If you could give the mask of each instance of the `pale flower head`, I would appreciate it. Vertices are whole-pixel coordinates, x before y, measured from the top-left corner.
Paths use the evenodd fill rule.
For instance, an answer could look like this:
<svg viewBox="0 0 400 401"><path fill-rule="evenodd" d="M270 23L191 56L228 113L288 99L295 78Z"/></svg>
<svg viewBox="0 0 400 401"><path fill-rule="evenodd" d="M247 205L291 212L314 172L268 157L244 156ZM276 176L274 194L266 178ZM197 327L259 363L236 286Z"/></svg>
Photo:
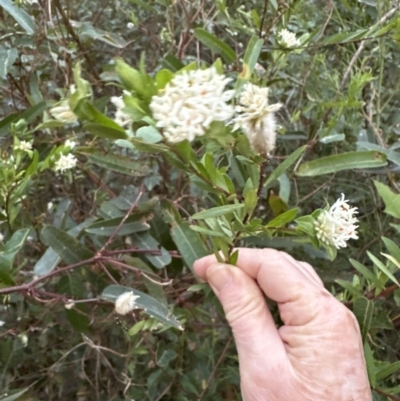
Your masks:
<svg viewBox="0 0 400 401"><path fill-rule="evenodd" d="M203 136L213 121L221 121L225 122L231 119L234 113L233 107L225 102L230 101L234 93L233 91L225 91L225 87L231 80L218 73L214 67L203 70L185 71L175 76L171 81L159 95L153 97L150 106L154 118L157 122L157 127L163 128L163 133L169 143L177 143L186 139L192 141L198 136Z"/></svg>
<svg viewBox="0 0 400 401"><path fill-rule="evenodd" d="M16 145L14 147L15 150L19 150L27 152L32 150L32 144L28 142L23 140L24 141L21 141Z"/></svg>
<svg viewBox="0 0 400 401"><path fill-rule="evenodd" d="M315 222L315 229L319 240L327 245L334 246L338 249L342 247L347 247L347 241L351 239L358 239L357 230L358 226L357 224L358 220L354 215L358 213L357 207L351 208L343 193L340 198L331 206L329 210L323 210Z"/></svg>
<svg viewBox="0 0 400 401"><path fill-rule="evenodd" d="M63 123L68 124L76 122L78 118L77 117L70 108L68 100L64 100L61 102L56 106L50 109L50 112L53 117L57 120Z"/></svg>
<svg viewBox="0 0 400 401"><path fill-rule="evenodd" d="M70 150L74 148L76 146L76 142L74 141L70 141L72 140L67 139L64 144L64 146L69 148Z"/></svg>
<svg viewBox="0 0 400 401"><path fill-rule="evenodd" d="M114 96L110 99L116 108L115 116L114 117L114 121L119 125L124 128L129 127L132 125L133 121L130 115L126 113L123 109L125 108L125 104L122 96L118 97Z"/></svg>
<svg viewBox="0 0 400 401"><path fill-rule="evenodd" d="M0 243L2 243L4 239L4 235L1 233L0 234Z"/></svg>
<svg viewBox="0 0 400 401"><path fill-rule="evenodd" d="M59 159L55 164L55 171L58 171L63 172L66 170L72 169L76 166L77 160L73 154L69 153L68 155L62 155Z"/></svg>
<svg viewBox="0 0 400 401"><path fill-rule="evenodd" d="M5 321L1 321L0 319L0 327L2 327L5 323Z"/></svg>
<svg viewBox="0 0 400 401"><path fill-rule="evenodd" d="M135 300L141 297L137 295L134 295L133 291L127 291L120 295L116 300L115 305L115 312L121 315L126 315L137 307Z"/></svg>
<svg viewBox="0 0 400 401"><path fill-rule="evenodd" d="M297 39L295 34L286 29L282 29L278 34L280 38L280 43L284 46L288 48L299 46L300 46L301 42Z"/></svg>
<svg viewBox="0 0 400 401"><path fill-rule="evenodd" d="M274 113L282 107L280 103L269 105L268 96L269 89L260 87L247 82L243 89L239 99L239 103L235 108L237 115L234 120L234 129L242 129L248 137L251 145L254 151L263 155L267 155L275 148L276 138L276 125Z"/></svg>

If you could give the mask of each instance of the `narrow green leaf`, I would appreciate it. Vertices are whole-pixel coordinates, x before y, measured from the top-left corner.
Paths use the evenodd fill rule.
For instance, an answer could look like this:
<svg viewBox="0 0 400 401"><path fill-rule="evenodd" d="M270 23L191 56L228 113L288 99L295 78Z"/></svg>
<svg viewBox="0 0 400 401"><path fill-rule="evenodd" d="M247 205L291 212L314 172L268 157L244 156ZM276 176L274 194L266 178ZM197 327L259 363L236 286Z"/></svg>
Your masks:
<svg viewBox="0 0 400 401"><path fill-rule="evenodd" d="M396 218L400 218L400 194L395 193L386 185L374 180L375 186L380 196L384 202L386 207L384 212Z"/></svg>
<svg viewBox="0 0 400 401"><path fill-rule="evenodd" d="M374 310L374 303L371 301L364 297L359 297L354 303L353 308L353 312L357 319L359 323L361 331L363 344L364 342L365 344L367 337L371 324Z"/></svg>
<svg viewBox="0 0 400 401"><path fill-rule="evenodd" d="M135 233L130 236L134 245L143 250L160 250L162 254L158 255L153 255L150 253L144 253L144 255L149 262L153 264L156 268L161 269L170 264L172 260L171 256L167 250L160 246L160 244L147 232L143 232L141 233Z"/></svg>
<svg viewBox="0 0 400 401"><path fill-rule="evenodd" d="M208 255L208 252L198 233L194 231L190 228L188 223L182 221L182 223L173 225L171 230L171 234L179 251L188 267L192 270L194 262L204 256Z"/></svg>
<svg viewBox="0 0 400 401"><path fill-rule="evenodd" d="M261 39L257 36L252 36L247 47L243 60L243 67L242 71L239 75L239 77L245 80L249 80L254 70L256 64L258 60L264 43L264 39Z"/></svg>
<svg viewBox="0 0 400 401"><path fill-rule="evenodd" d="M43 240L44 239L48 246L52 247L55 252L57 253L66 264L73 264L89 259L93 256L93 253L89 250L77 240L70 235L63 231L53 226L46 226L42 231Z"/></svg>
<svg viewBox="0 0 400 401"><path fill-rule="evenodd" d="M134 301L138 308L143 309L143 312L150 316L151 316L166 324L177 328L183 330L182 326L175 316L169 311L167 307L155 299L144 293L138 290L118 285L110 285L105 288L99 298L105 300L110 301L115 303L116 299L122 294L126 292L133 292L134 296L135 295L140 297Z"/></svg>
<svg viewBox="0 0 400 401"><path fill-rule="evenodd" d="M216 217L225 215L227 214L241 209L244 208L244 204L232 204L228 205L225 205L216 207L196 213L190 217L193 219L204 219Z"/></svg>
<svg viewBox="0 0 400 401"><path fill-rule="evenodd" d="M302 164L296 173L298 176L315 176L332 173L345 170L361 169L381 167L387 165L387 159L385 155L381 153L373 151L364 151L358 152L350 152L324 157Z"/></svg>
<svg viewBox="0 0 400 401"><path fill-rule="evenodd" d="M392 375L400 370L400 360L389 365L377 370L376 375L377 382L383 380Z"/></svg>
<svg viewBox="0 0 400 401"><path fill-rule="evenodd" d="M382 237L382 239L385 245L389 252L396 260L400 261L400 250L399 246L397 246L395 242L385 237Z"/></svg>
<svg viewBox="0 0 400 401"><path fill-rule="evenodd" d="M382 285L379 280L372 271L371 271L366 267L357 261L353 259L349 259L350 262L353 267L366 279L372 283L378 288L382 288Z"/></svg>
<svg viewBox="0 0 400 401"><path fill-rule="evenodd" d="M147 278L146 274L142 274L142 279L148 291L149 295L153 297L163 304L168 306L168 302L164 291L164 287L157 283L153 280ZM153 269L148 265L144 261L137 257L133 257L126 255L123 257L123 261L133 267L147 273L154 275Z"/></svg>
<svg viewBox="0 0 400 401"><path fill-rule="evenodd" d="M368 251L367 252L368 256L370 259L379 270L380 270L397 285L400 286L397 280L394 276L382 262L376 257ZM391 255L385 255L386 257Z"/></svg>
<svg viewBox="0 0 400 401"><path fill-rule="evenodd" d="M20 229L14 233L10 239L8 240L6 244L0 247L0 269L5 270L10 270L12 267L14 259L18 252L21 250L30 230L28 229Z"/></svg>
<svg viewBox="0 0 400 401"><path fill-rule="evenodd" d="M279 215L272 220L267 223L266 227L269 228L279 228L294 220L298 214L299 210L298 208L294 208L294 209L289 210Z"/></svg>
<svg viewBox="0 0 400 401"><path fill-rule="evenodd" d="M305 145L299 148L290 155L270 174L264 185L265 186L266 186L272 182L280 177L291 165L297 161L297 160L307 148L307 145Z"/></svg>
<svg viewBox="0 0 400 401"><path fill-rule="evenodd" d="M93 234L101 236L109 236L113 234L115 230L121 222L122 218L114 218L101 221L97 221L89 227L84 230L88 233ZM145 231L150 228L149 224L145 223L140 220L140 215L134 214L128 217L117 233L117 235L121 236L125 236L137 232Z"/></svg>
<svg viewBox="0 0 400 401"><path fill-rule="evenodd" d="M367 367L368 376L371 387L374 388L376 385L376 369L374 360L373 353L368 342L364 342L364 354Z"/></svg>
<svg viewBox="0 0 400 401"><path fill-rule="evenodd" d="M0 6L4 8L18 23L28 34L34 34L36 30L36 26L33 19L26 11L21 8L16 6L14 3L9 0L0 0Z"/></svg>
<svg viewBox="0 0 400 401"><path fill-rule="evenodd" d="M0 394L0 400L3 401L15 401L17 400L30 389L28 387L22 390L10 390L3 394Z"/></svg>
<svg viewBox="0 0 400 401"><path fill-rule="evenodd" d="M18 57L18 52L16 48L7 49L2 47L0 47L0 78L5 79L13 64Z"/></svg>
<svg viewBox="0 0 400 401"><path fill-rule="evenodd" d="M196 28L194 32L195 32L195 37L202 43L212 51L221 55L227 63L233 63L236 59L236 54L234 50L229 46L225 43L209 32L202 28Z"/></svg>
<svg viewBox="0 0 400 401"><path fill-rule="evenodd" d="M96 123L88 123L84 124L84 129L85 129L94 135L103 138L113 140L120 139L124 139L128 138L127 134L123 131L104 125Z"/></svg>
<svg viewBox="0 0 400 401"><path fill-rule="evenodd" d="M50 247L45 252L42 257L38 260L34 267L34 274L37 276L42 276L51 272L57 267L61 260L60 256ZM74 238L78 237L78 236L86 227L91 225L97 218L89 218L80 224L67 231L67 234Z"/></svg>
<svg viewBox="0 0 400 401"><path fill-rule="evenodd" d="M148 167L142 162L136 161L131 159L127 157L123 157L110 154L104 155L100 153L93 153L87 155L89 160L93 163L99 165L107 170L111 170L119 172L128 175L137 177L138 176L145 176L148 172Z"/></svg>

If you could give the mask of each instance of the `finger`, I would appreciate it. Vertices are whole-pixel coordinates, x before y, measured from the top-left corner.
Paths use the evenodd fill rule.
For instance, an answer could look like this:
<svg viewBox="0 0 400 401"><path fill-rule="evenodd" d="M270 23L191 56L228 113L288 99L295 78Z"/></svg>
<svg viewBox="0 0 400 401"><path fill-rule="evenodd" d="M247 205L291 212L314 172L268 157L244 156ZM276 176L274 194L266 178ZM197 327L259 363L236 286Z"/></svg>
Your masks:
<svg viewBox="0 0 400 401"><path fill-rule="evenodd" d="M332 297L325 289L309 278L301 264L287 254L273 249L259 249L239 248L239 253L237 266L251 277L257 280L261 288L267 296L278 303L283 322L288 325L302 325L307 323L323 310L324 303L327 298ZM210 264L214 262L214 256L209 256L199 260L196 264L196 271L199 276L205 278L205 272Z"/></svg>
<svg viewBox="0 0 400 401"><path fill-rule="evenodd" d="M218 263L216 264L208 265L203 273L218 297L223 307L227 320L231 327L241 361L252 361L260 355L268 355L273 360L282 360L287 355L270 312L267 307L264 296L259 287L252 278L247 275L244 271L234 266Z"/></svg>
<svg viewBox="0 0 400 401"><path fill-rule="evenodd" d="M300 263L303 270L314 283L320 286L324 287L324 285L322 281L312 266L306 262L301 261Z"/></svg>

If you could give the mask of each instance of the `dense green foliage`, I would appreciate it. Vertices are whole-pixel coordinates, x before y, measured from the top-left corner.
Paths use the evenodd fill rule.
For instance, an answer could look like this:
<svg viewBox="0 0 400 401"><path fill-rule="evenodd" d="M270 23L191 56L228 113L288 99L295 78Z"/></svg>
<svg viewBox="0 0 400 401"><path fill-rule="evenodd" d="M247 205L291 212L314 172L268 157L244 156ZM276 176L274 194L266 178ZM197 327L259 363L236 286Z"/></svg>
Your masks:
<svg viewBox="0 0 400 401"><path fill-rule="evenodd" d="M375 400L400 400L399 310L400 226L399 144L400 126L400 5L389 0L292 1L254 1L152 0L79 1L43 0L37 2L0 0L0 236L0 400L240 400L237 360L231 334L219 304L207 285L198 283L190 270L195 259L219 250L234 263L233 246L275 247L314 265L328 289L356 313L362 332L370 381ZM149 105L153 96L161 94L176 72L212 66L233 80L227 85L238 93L246 82L269 87L271 103L284 104L276 114L278 125L277 149L267 158L254 154L245 135L215 121L203 138L170 145L155 126ZM359 211L359 239L350 241L347 248L338 250L319 241L313 222L327 203L332 205L342 192ZM139 296L136 310L125 316L116 315L113 303L120 294L131 289ZM279 32L285 28L295 33L300 43L288 48L279 39ZM59 162L71 154L78 159L75 167L62 170ZM115 99L124 93L125 126Z"/></svg>

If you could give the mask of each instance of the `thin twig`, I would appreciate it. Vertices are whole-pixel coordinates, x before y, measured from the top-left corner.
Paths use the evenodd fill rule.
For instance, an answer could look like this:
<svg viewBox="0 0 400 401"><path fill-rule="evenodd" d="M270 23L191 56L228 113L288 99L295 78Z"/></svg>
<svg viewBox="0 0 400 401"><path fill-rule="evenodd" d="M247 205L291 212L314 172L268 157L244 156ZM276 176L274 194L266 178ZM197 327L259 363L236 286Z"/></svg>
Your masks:
<svg viewBox="0 0 400 401"><path fill-rule="evenodd" d="M197 400L197 401L201 401L203 398L218 368L228 350L229 347L232 342L232 336L228 341L223 350L221 354L210 375L207 380L206 384Z"/></svg>

